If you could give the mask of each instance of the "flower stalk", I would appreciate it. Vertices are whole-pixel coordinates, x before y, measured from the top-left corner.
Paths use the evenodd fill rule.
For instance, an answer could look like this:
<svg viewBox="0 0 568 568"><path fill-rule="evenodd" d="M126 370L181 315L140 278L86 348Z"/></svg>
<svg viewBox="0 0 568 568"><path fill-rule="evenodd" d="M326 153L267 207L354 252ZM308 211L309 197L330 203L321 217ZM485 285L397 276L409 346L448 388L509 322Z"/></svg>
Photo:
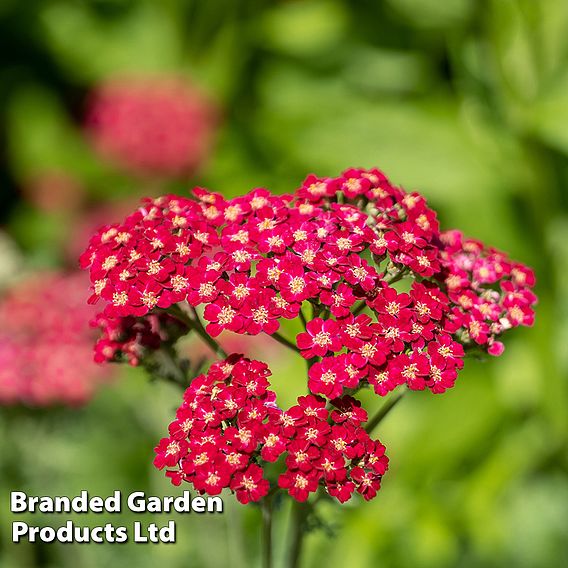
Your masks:
<svg viewBox="0 0 568 568"><path fill-rule="evenodd" d="M287 564L288 568L298 568L300 565L306 531L306 522L309 511L309 504L293 501L292 504L290 528L290 546L288 554Z"/></svg>
<svg viewBox="0 0 568 568"><path fill-rule="evenodd" d="M370 435L374 430L399 402L404 396L408 390L408 389L402 386L399 390L392 394L390 398L381 406L377 412L367 423L366 430Z"/></svg>
<svg viewBox="0 0 568 568"><path fill-rule="evenodd" d="M212 350L219 358L226 358L227 354L217 341L206 331L196 310L193 306L190 306L190 310L193 316L190 321L192 322L193 328L198 334L201 338Z"/></svg>
<svg viewBox="0 0 568 568"><path fill-rule="evenodd" d="M274 333L270 335L270 336L281 344L291 350L297 354L300 352L296 345L284 336L281 334L277 332Z"/></svg>
<svg viewBox="0 0 568 568"><path fill-rule="evenodd" d="M207 344L216 356L220 358L226 358L227 354L221 346L211 335L207 333L195 308L191 306L189 307L190 315L178 305L173 305L168 311L173 317L186 325L190 329L196 332L202 341Z"/></svg>
<svg viewBox="0 0 568 568"><path fill-rule="evenodd" d="M262 565L263 568L272 568L273 564L273 548L272 544L273 522L273 507L272 496L269 494L261 500L262 527L261 538L261 543Z"/></svg>

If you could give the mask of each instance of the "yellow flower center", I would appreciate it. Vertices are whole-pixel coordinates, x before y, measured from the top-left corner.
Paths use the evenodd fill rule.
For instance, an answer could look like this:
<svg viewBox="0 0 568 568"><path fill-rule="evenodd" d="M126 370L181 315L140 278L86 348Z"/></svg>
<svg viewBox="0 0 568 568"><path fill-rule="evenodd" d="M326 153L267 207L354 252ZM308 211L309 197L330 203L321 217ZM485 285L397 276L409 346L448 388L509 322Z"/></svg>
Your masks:
<svg viewBox="0 0 568 568"><path fill-rule="evenodd" d="M331 337L329 333L324 331L320 331L315 335L313 339L314 343L322 347L331 344Z"/></svg>

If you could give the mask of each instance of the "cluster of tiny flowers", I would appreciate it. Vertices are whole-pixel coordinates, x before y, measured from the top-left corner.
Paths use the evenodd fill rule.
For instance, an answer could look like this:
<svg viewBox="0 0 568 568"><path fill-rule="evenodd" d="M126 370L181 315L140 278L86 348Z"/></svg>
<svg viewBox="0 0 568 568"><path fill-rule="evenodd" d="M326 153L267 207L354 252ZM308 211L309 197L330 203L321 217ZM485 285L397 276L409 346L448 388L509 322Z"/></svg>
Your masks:
<svg viewBox="0 0 568 568"><path fill-rule="evenodd" d="M36 274L24 281L14 283L0 300L0 403L4 405L23 404L33 406L44 406L57 404L78 405L88 401L99 385L109 380L109 369L95 365L92 361L92 348L93 334L89 332L88 323L93 316L93 309L84 303L85 279L82 274L69 275L51 273L47 274Z"/></svg>
<svg viewBox="0 0 568 568"><path fill-rule="evenodd" d="M348 396L331 401L333 410L328 410L324 399L311 395L299 397L297 405L284 412L276 404L276 394L268 389L270 372L266 364L244 358L240 355L231 355L227 359L213 364L207 374L198 376L186 391L183 403L169 427L169 437L162 439L156 449L155 466L161 469L167 467L167 475L175 485L190 481L198 492L216 495L228 487L242 504L259 500L270 491L270 483L264 476L264 466L285 455L285 470L278 479L278 486L286 490L295 500L304 501L322 485L331 496L345 503L356 490L367 500L376 496L382 477L388 466L384 445L371 438L360 425L367 420L367 414L356 400Z"/></svg>
<svg viewBox="0 0 568 568"><path fill-rule="evenodd" d="M149 314L140 318L130 316L122 318L114 318L99 314L91 321L91 325L99 329L101 334L95 345L95 354L94 358L97 363L125 362L136 367L150 353L157 350L166 342L172 343L182 335L188 331L187 327L177 320L165 313L159 314Z"/></svg>
<svg viewBox="0 0 568 568"><path fill-rule="evenodd" d="M444 279L451 305L451 322L447 327L465 344L476 344L485 348L491 355L501 355L505 349L503 343L496 340L505 330L523 325L530 326L534 323L534 313L532 306L538 301L531 289L535 283L535 277L532 270L521 264L510 261L503 252L487 247L479 241L465 238L456 230L443 233L441 237L444 247L441 253L444 269Z"/></svg>
<svg viewBox="0 0 568 568"><path fill-rule="evenodd" d="M282 414L280 419L281 427L279 434L287 439L285 463L288 469L277 479L279 487L287 490L292 497L299 501L305 501L311 492L317 491L319 485L323 486L328 494L342 503L350 499L356 490L366 501L374 498L380 488L381 480L388 467L388 459L385 454L385 447L377 440L372 439L362 426L369 416L356 399L348 395L330 400L330 411L323 397L309 395L298 398L298 404Z"/></svg>
<svg viewBox="0 0 568 568"><path fill-rule="evenodd" d="M195 88L175 78L157 80L146 78L113 79L99 86L92 96L87 118L88 133L96 149L104 158L137 175L167 177L190 174L200 166L209 153L216 121L212 104Z"/></svg>
<svg viewBox="0 0 568 568"><path fill-rule="evenodd" d="M366 314L355 315L351 313L341 318L329 319L315 318L307 323L306 332L297 335L297 343L303 356L308 359L321 358L310 367L308 385L311 392L330 398L340 396L344 389L357 389L363 384L370 384L381 397L404 383L412 390L423 390L428 387L433 393L441 393L454 384L458 370L463 367L464 348L443 330L449 310L446 297L434 286L414 282L409 293L399 293L393 288L387 286L381 287L374 298L367 301L367 305L373 309L374 318Z"/></svg>

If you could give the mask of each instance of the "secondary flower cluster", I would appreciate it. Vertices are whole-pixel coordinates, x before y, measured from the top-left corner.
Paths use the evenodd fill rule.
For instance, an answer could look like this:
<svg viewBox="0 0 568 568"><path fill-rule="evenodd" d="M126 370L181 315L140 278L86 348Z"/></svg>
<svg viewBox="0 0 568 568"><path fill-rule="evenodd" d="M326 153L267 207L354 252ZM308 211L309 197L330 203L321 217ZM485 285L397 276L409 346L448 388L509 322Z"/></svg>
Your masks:
<svg viewBox="0 0 568 568"><path fill-rule="evenodd" d="M188 331L187 327L177 320L165 313L149 314L142 318L136 318L132 316L121 318L107 317L101 313L92 320L91 325L101 330L101 335L95 345L95 354L94 358L97 363L112 362L126 362L133 366L137 366L144 357L151 352L159 349L164 342L173 342Z"/></svg>
<svg viewBox="0 0 568 568"><path fill-rule="evenodd" d="M155 79L139 78L114 79L99 86L92 97L87 119L88 133L95 147L101 155L134 174L158 176L176 176L191 173L200 166L209 153L216 120L212 104L195 88L176 78L162 78L158 83Z"/></svg>
<svg viewBox="0 0 568 568"><path fill-rule="evenodd" d="M505 254L476 240L464 238L460 231L443 232L441 239L444 244L441 254L444 268L444 279L451 305L452 311L448 328L464 343L473 343L485 347L491 355L500 355L504 350L503 343L496 340L505 330L523 325L530 326L534 323L534 312L532 308L537 299L531 289L535 283L534 272L521 264L511 262Z"/></svg>
<svg viewBox="0 0 568 568"><path fill-rule="evenodd" d="M93 334L89 333L88 322L93 316L93 309L84 303L85 278L80 274L69 275L54 273L44 273L34 275L13 285L0 300L0 403L5 405L21 403L34 406L43 406L55 404L78 405L87 401L99 385L109 380L109 369L95 365L92 361L92 348Z"/></svg>
<svg viewBox="0 0 568 568"><path fill-rule="evenodd" d="M367 500L374 498L380 488L381 480L388 467L388 459L385 454L385 447L377 440L373 440L362 426L368 417L367 412L361 408L360 402L348 395L330 401L331 411L323 398L309 395L298 398L298 404L282 414L280 434L287 439L285 463L288 469L278 478L278 486L288 490L289 494L298 501L305 501L311 492L315 492L319 485L323 485L327 493L342 503L350 499L355 490Z"/></svg>
<svg viewBox="0 0 568 568"><path fill-rule="evenodd" d="M191 482L197 491L214 495L229 487L241 503L259 500L270 491L270 483L263 475L266 462L276 462L285 453L285 470L278 479L278 485L299 501L303 501L322 484L330 495L345 503L356 490L368 500L375 496L388 465L384 446L371 438L361 426L368 415L352 397L345 397L332 401L333 409L330 413L323 398L310 395L298 398L298 404L283 412L276 404L276 394L268 389L270 372L266 364L244 358L240 355L233 355L212 365L208 373L197 377L185 392L184 401L169 428L170 436L161 440L157 447L154 463L159 469L169 467L167 474L177 486L183 481Z"/></svg>

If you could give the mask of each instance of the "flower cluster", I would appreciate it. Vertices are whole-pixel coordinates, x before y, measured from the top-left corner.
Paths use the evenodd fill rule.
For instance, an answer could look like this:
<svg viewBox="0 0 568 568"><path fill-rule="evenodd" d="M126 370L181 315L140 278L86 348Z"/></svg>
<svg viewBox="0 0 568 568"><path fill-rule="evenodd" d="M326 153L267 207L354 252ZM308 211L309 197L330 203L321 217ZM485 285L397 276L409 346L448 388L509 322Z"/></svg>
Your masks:
<svg viewBox="0 0 568 568"><path fill-rule="evenodd" d="M178 79L172 78L158 81L146 78L123 78L110 81L99 86L93 95L87 117L88 133L95 147L101 155L134 174L158 176L176 176L191 173L200 166L209 153L216 119L212 104L195 88Z"/></svg>
<svg viewBox="0 0 568 568"><path fill-rule="evenodd" d="M0 404L21 404L44 406L55 404L76 405L87 402L99 385L109 380L110 376L109 370L96 365L92 361L92 348L93 334L89 333L88 322L93 316L93 309L84 303L85 278L80 274L67 275L54 273L34 275L23 281L13 284L0 301Z"/></svg>
<svg viewBox="0 0 568 568"><path fill-rule="evenodd" d="M256 463L259 456L258 447L269 423L278 412L274 392L268 390L269 367L262 363L242 358L237 355L213 364L207 374L196 377L184 394L184 402L177 411L175 420L169 426L170 436L161 440L156 449L155 466L161 469L166 466L170 468L167 474L177 486L183 481L191 482L197 491L215 495L220 493L224 488L231 487L241 502L256 501L268 493L269 483L262 475L262 470Z"/></svg>
<svg viewBox="0 0 568 568"><path fill-rule="evenodd" d="M205 253L210 239L215 240L215 232L204 223L202 213L198 203L187 198L168 196L156 200L146 199L135 213L127 217L124 223L104 226L91 240L88 248L81 258L82 268L90 267L93 294L89 301L93 304L102 297L107 303L104 313L107 317L144 316L155 308L167 308L187 298L191 280L199 289L200 270L191 263Z"/></svg>
<svg viewBox="0 0 568 568"><path fill-rule="evenodd" d="M240 355L233 355L212 365L208 373L197 377L186 391L183 403L169 427L169 437L163 438L155 449L156 455L154 463L159 469L168 467L167 474L176 486L185 481L192 483L197 491L217 495L225 488L230 488L242 504L259 500L269 492L270 484L263 474L265 463L276 462L284 454L286 470L278 478L278 485L299 501L303 501L322 484L330 495L345 503L356 490L368 500L375 496L388 465L384 446L370 437L361 426L368 415L352 397L345 397L333 401L334 410L328 411L324 399L310 395L299 398L297 405L284 412L277 406L275 393L268 389L270 372L266 364L244 358Z"/></svg>
<svg viewBox="0 0 568 568"><path fill-rule="evenodd" d="M174 318L164 313L159 314L149 314L141 319L130 316L123 318L113 318L100 314L92 320L91 325L100 329L101 335L95 345L95 358L96 363L115 362L126 362L133 366L137 366L150 352L158 350L166 342L172 343L182 335L188 331L186 326Z"/></svg>
<svg viewBox="0 0 568 568"><path fill-rule="evenodd" d="M311 492L317 491L319 485L323 486L328 494L342 503L350 499L356 490L366 501L374 498L380 488L381 480L388 467L388 459L385 454L385 447L377 440L373 440L362 426L368 417L360 402L348 395L332 400L328 409L325 400L317 396L309 395L298 398L298 404L281 415L278 435L286 439L286 471L278 478L278 485L299 501L305 501Z"/></svg>
<svg viewBox="0 0 568 568"><path fill-rule="evenodd" d="M363 383L372 385L376 393L383 396L403 383L413 390L423 390L428 387L434 393L443 392L454 384L458 371L463 365L464 350L462 345L454 340L444 329L449 309L447 298L436 288L415 281L408 293L398 293L394 288L387 286L381 287L374 298L365 300L375 316L349 313L346 317L331 319L314 318L307 323L306 331L298 335L297 342L303 356L308 359L315 357L322 358L310 368L308 385L311 392L330 398L340 396L344 389L358 389Z"/></svg>
<svg viewBox="0 0 568 568"><path fill-rule="evenodd" d="M531 289L535 283L534 271L519 263L511 262L503 252L486 246L478 240L464 238L460 231L443 232L441 239L444 244L441 254L444 269L443 276L452 308L451 321L448 327L463 343L483 346L491 355L500 355L504 350L503 343L496 340L505 330L523 325L530 326L534 323L534 312L532 308L537 299Z"/></svg>

